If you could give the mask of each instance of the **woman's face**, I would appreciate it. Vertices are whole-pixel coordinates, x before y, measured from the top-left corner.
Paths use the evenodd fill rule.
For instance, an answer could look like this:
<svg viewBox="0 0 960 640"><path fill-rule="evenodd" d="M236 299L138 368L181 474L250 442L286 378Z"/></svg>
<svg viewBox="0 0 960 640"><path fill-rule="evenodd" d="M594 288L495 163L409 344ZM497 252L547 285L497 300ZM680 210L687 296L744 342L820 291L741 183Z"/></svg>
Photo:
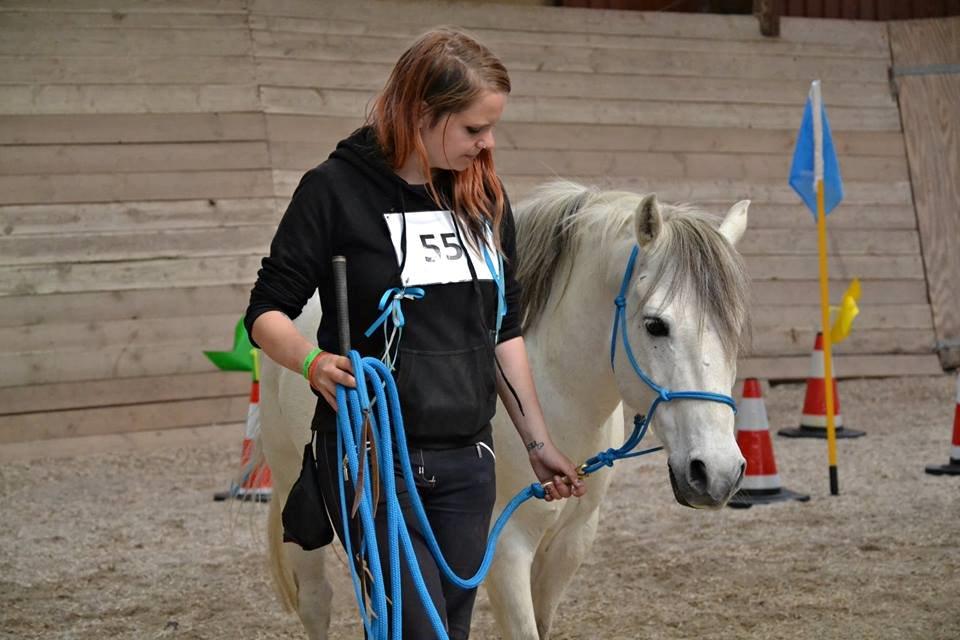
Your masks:
<svg viewBox="0 0 960 640"><path fill-rule="evenodd" d="M484 92L464 110L441 117L434 126L429 126L429 119L425 119L421 132L431 168L459 171L465 170L475 160L477 155L484 149L492 150L495 144L493 131L495 126L500 119L506 102L507 94L490 90Z"/></svg>

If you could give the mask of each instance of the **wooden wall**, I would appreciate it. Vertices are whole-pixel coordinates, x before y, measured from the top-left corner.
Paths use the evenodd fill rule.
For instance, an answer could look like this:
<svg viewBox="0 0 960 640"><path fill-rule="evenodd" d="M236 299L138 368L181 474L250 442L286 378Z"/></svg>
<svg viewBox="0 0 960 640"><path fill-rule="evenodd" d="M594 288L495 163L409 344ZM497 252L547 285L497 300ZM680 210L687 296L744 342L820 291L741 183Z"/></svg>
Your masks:
<svg viewBox="0 0 960 640"><path fill-rule="evenodd" d="M899 97L927 277L940 360L944 368L960 368L960 17L940 20L922 20L890 24L894 66L894 75Z"/></svg>
<svg viewBox="0 0 960 640"><path fill-rule="evenodd" d="M960 15L960 0L776 0L779 4L779 16L843 19L852 20L902 20ZM752 14L755 0L558 0L556 4L563 6L645 11L706 12L729 14Z"/></svg>
<svg viewBox="0 0 960 640"><path fill-rule="evenodd" d="M498 135L497 163L514 200L553 175L656 192L665 200L698 201L719 214L737 199L752 198L751 227L743 246L755 283L755 349L741 364L742 374L776 378L805 378L817 318L815 225L785 180L809 79L821 77L847 188L847 201L830 217L833 289L837 297L854 275L863 278L863 310L852 338L838 347L840 376L938 373L933 328L897 105L886 78L891 56L885 24L783 20L780 40L763 39L752 17L650 14L523 6L323 0L49 0L6 0L0 14L0 441L194 425L241 419L246 405L244 375L216 373L200 351L226 348L276 221L302 172L324 159L336 141L360 124L365 108L405 45L428 25L454 23L469 28L502 55L516 87Z"/></svg>
<svg viewBox="0 0 960 640"><path fill-rule="evenodd" d="M0 5L0 323L0 443L29 439L197 425L235 420L245 414L249 381L241 374L219 374L200 350L227 348L276 214L270 159L253 66L247 11L243 0L140 1L54 0L50 2L8 1Z"/></svg>

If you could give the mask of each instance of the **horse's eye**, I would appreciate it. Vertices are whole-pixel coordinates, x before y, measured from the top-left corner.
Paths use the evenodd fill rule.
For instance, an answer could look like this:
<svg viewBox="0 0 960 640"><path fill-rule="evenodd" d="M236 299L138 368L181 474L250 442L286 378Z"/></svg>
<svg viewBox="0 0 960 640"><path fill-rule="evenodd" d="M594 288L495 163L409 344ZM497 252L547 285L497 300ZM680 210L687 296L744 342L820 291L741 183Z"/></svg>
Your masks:
<svg viewBox="0 0 960 640"><path fill-rule="evenodd" d="M649 317L644 320L644 327L649 335L655 337L665 337L669 336L669 326L661 318L655 317Z"/></svg>

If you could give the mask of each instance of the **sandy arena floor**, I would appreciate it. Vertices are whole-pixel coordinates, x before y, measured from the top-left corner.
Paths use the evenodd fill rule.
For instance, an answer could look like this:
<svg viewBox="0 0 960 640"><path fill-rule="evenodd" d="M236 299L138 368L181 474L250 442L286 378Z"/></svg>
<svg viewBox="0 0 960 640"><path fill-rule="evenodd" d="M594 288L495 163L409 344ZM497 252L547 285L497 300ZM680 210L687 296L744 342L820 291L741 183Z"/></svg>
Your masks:
<svg viewBox="0 0 960 640"><path fill-rule="evenodd" d="M960 478L926 476L924 465L948 461L956 379L947 377L848 381L839 386L847 426L867 430L867 438L839 441L841 496L828 496L825 441L773 439L783 485L812 495L812 501L709 513L682 508L673 501L662 455L620 464L592 557L581 570L556 623L554 638L655 639L960 639ZM302 638L297 620L280 611L263 564L265 506L212 503L211 493L223 489L238 455L239 441L234 449L211 445L190 449L163 449L149 455L103 454L28 463L9 463L0 467L0 628L1 638L230 638ZM772 388L766 398L773 429L797 422L804 386L786 385ZM338 575L332 638L360 638L349 579ZM473 627L475 638L498 638L486 599L481 592Z"/></svg>

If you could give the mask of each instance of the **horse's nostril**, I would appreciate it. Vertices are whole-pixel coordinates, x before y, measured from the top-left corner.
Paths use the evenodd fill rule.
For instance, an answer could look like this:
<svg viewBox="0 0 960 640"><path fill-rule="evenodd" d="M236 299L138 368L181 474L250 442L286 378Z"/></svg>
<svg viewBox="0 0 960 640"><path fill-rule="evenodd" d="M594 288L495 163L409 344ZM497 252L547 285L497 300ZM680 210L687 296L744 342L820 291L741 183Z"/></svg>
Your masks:
<svg viewBox="0 0 960 640"><path fill-rule="evenodd" d="M695 459L690 462L690 470L689 477L692 488L701 493L706 493L708 482L706 466L702 460Z"/></svg>

